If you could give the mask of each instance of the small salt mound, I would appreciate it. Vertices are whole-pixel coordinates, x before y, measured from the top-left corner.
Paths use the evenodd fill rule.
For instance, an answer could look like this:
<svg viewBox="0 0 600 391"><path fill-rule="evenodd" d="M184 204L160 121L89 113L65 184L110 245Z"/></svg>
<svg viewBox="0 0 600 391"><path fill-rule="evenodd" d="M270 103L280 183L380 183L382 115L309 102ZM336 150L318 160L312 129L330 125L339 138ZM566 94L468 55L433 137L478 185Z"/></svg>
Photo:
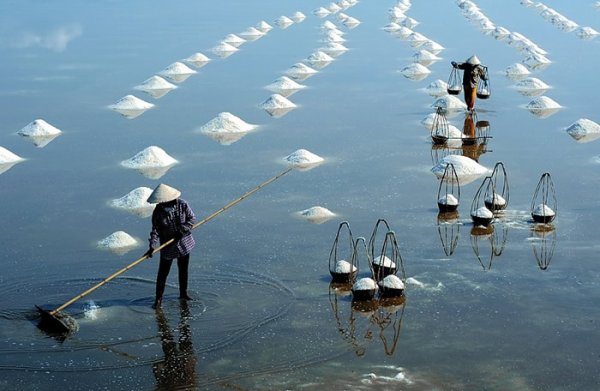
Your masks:
<svg viewBox="0 0 600 391"><path fill-rule="evenodd" d="M346 41L343 37L334 30L328 30L324 35L324 42L333 42L342 43Z"/></svg>
<svg viewBox="0 0 600 391"><path fill-rule="evenodd" d="M12 164L24 161L24 159L13 153L7 149L4 149L6 148L0 146L0 164L4 165L5 164Z"/></svg>
<svg viewBox="0 0 600 391"><path fill-rule="evenodd" d="M265 33L254 27L250 27L243 31L243 32L239 33L239 36L246 40L248 40L253 41L262 37L266 34Z"/></svg>
<svg viewBox="0 0 600 391"><path fill-rule="evenodd" d="M291 18L294 22L299 23L303 21L306 17L306 15L299 11L297 11L292 14Z"/></svg>
<svg viewBox="0 0 600 391"><path fill-rule="evenodd" d="M541 95L551 87L545 83L541 80L537 78L533 77L529 77L524 79L517 83L515 87L518 91L524 95L529 96Z"/></svg>
<svg viewBox="0 0 600 391"><path fill-rule="evenodd" d="M253 130L258 126L247 123L238 117L228 112L220 113L214 118L198 129L198 132L203 133L245 133Z"/></svg>
<svg viewBox="0 0 600 391"><path fill-rule="evenodd" d="M336 4L332 2L326 7L331 13L334 13L339 12L342 8Z"/></svg>
<svg viewBox="0 0 600 391"><path fill-rule="evenodd" d="M533 114L541 118L546 118L555 113L562 108L559 104L550 98L545 96L541 96L534 99L528 103L525 107Z"/></svg>
<svg viewBox="0 0 600 391"><path fill-rule="evenodd" d="M347 28L352 29L359 25L361 22L357 19L353 17L348 17L342 22Z"/></svg>
<svg viewBox="0 0 600 391"><path fill-rule="evenodd" d="M584 143L596 140L596 139L600 138L600 125L593 121L588 119L583 118L578 120L565 129L568 134L578 142Z"/></svg>
<svg viewBox="0 0 600 391"><path fill-rule="evenodd" d="M475 217L490 219L494 217L493 213L488 209L485 207L481 207L472 212L472 215Z"/></svg>
<svg viewBox="0 0 600 391"><path fill-rule="evenodd" d="M334 58L325 53L321 51L317 51L317 52L311 54L306 60L311 66L318 68L323 68L328 65L335 60L334 59Z"/></svg>
<svg viewBox="0 0 600 391"><path fill-rule="evenodd" d="M36 119L20 130L16 133L22 136L32 137L45 136L55 136L61 134L62 132L42 119Z"/></svg>
<svg viewBox="0 0 600 391"><path fill-rule="evenodd" d="M284 160L286 162L290 165L297 169L311 169L324 162L323 158L304 149L299 149L286 157Z"/></svg>
<svg viewBox="0 0 600 391"><path fill-rule="evenodd" d="M577 37L581 38L582 39L591 39L595 38L598 34L600 34L599 32L590 27L579 27L581 28L577 29L575 33Z"/></svg>
<svg viewBox="0 0 600 391"><path fill-rule="evenodd" d="M406 40L413 32L411 29L405 26L400 26L400 28L396 30L393 34L396 37L402 40Z"/></svg>
<svg viewBox="0 0 600 391"><path fill-rule="evenodd" d="M319 17L324 17L330 14L331 12L325 8L323 7L319 7L313 11L313 14Z"/></svg>
<svg viewBox="0 0 600 391"><path fill-rule="evenodd" d="M467 108L466 104L461 100L455 96L451 95L447 95L437 99L432 103L431 107L436 108L441 108L447 110L463 110Z"/></svg>
<svg viewBox="0 0 600 391"><path fill-rule="evenodd" d="M291 67L287 70L285 72L286 75L296 80L303 80L314 75L319 72L318 71L302 63L296 63Z"/></svg>
<svg viewBox="0 0 600 391"><path fill-rule="evenodd" d="M279 28L284 29L288 27L294 23L294 21L288 17L286 16L279 16L281 17L277 18L275 22L274 22Z"/></svg>
<svg viewBox="0 0 600 391"><path fill-rule="evenodd" d="M428 38L422 34L417 32L414 32L408 36L406 40L409 42L412 47L416 47L420 46L429 40L428 39Z"/></svg>
<svg viewBox="0 0 600 391"><path fill-rule="evenodd" d="M436 113L430 113L420 121L421 124L430 131L433 129L434 122L436 117Z"/></svg>
<svg viewBox="0 0 600 391"><path fill-rule="evenodd" d="M124 196L120 198L112 200L109 205L115 208L123 209L139 217L145 218L151 216L156 204L152 204L147 202L148 197L152 194L153 190L147 187L139 187L134 189Z"/></svg>
<svg viewBox="0 0 600 391"><path fill-rule="evenodd" d="M410 17L407 17L407 18L399 22L400 25L408 28L412 29L418 25L419 23L418 21Z"/></svg>
<svg viewBox="0 0 600 391"><path fill-rule="evenodd" d="M457 175L461 184L467 184L488 173L489 170L475 161L467 157L459 155L449 155L445 157L436 165L430 170L434 173L438 179L442 178L446 169L449 164L453 165Z"/></svg>
<svg viewBox="0 0 600 391"><path fill-rule="evenodd" d="M154 104L147 102L132 95L127 95L112 105L109 105L109 108L121 114L128 119L132 119L137 117L146 111L154 106Z"/></svg>
<svg viewBox="0 0 600 391"><path fill-rule="evenodd" d="M335 273L344 274L349 274L353 272L357 271L357 267L352 265L350 262L344 260L340 260L336 262L334 269Z"/></svg>
<svg viewBox="0 0 600 391"><path fill-rule="evenodd" d="M197 68L200 68L204 66L209 62L210 62L210 58L203 54L198 52L190 56L183 60L184 61L188 63Z"/></svg>
<svg viewBox="0 0 600 391"><path fill-rule="evenodd" d="M395 268L396 266L395 261L394 263L391 259L384 255L380 255L373 260L373 264L381 267L390 268Z"/></svg>
<svg viewBox="0 0 600 391"><path fill-rule="evenodd" d="M122 255L136 247L138 247L139 243L137 240L125 232L123 231L116 231L107 237L101 240L97 244L98 248L110 250L118 254Z"/></svg>
<svg viewBox="0 0 600 391"><path fill-rule="evenodd" d="M506 68L505 73L508 78L513 79L521 79L525 77L530 74L530 71L523 65L519 63L516 63Z"/></svg>
<svg viewBox="0 0 600 391"><path fill-rule="evenodd" d="M443 51L444 47L438 43L429 39L429 40L424 43L420 46L422 50L423 49L426 50L435 55L437 55Z"/></svg>
<svg viewBox="0 0 600 391"><path fill-rule="evenodd" d="M166 67L163 71L159 72L159 75L163 76L177 83L181 83L191 76L197 72L181 62L176 62Z"/></svg>
<svg viewBox="0 0 600 391"><path fill-rule="evenodd" d="M402 68L401 73L407 78L413 80L421 80L429 75L432 72L428 68L418 63L414 63Z"/></svg>
<svg viewBox="0 0 600 391"><path fill-rule="evenodd" d="M506 200L499 194L495 193L492 197L492 195L487 195L489 196L484 199L486 203L495 205L497 207L504 207L506 204Z"/></svg>
<svg viewBox="0 0 600 391"><path fill-rule="evenodd" d="M177 86L171 83L160 77L155 75L146 80L141 84L133 88L147 93L155 98L160 98L165 95L172 90L177 88Z"/></svg>
<svg viewBox="0 0 600 391"><path fill-rule="evenodd" d="M394 32L400 29L401 26L398 24L394 22L392 22L383 27L384 31L389 32Z"/></svg>
<svg viewBox="0 0 600 391"><path fill-rule="evenodd" d="M211 50L214 54L221 58L225 58L231 55L239 50L238 48L229 44L225 42L221 42L211 49Z"/></svg>
<svg viewBox="0 0 600 391"><path fill-rule="evenodd" d="M162 148L155 146L150 146L136 154L130 159L122 161L121 165L127 168L138 169L164 167L169 167L178 163L178 161L166 153Z"/></svg>
<svg viewBox="0 0 600 391"><path fill-rule="evenodd" d="M84 310L84 317L87 319L93 320L97 320L99 317L100 312L100 308L94 301L90 301L84 305L83 312Z"/></svg>
<svg viewBox="0 0 600 391"><path fill-rule="evenodd" d="M385 289L389 289L404 290L405 286L401 279L395 275L391 274L393 275L389 275L382 279L379 283L380 286Z"/></svg>
<svg viewBox="0 0 600 391"><path fill-rule="evenodd" d="M498 26L492 31L492 35L495 39L499 40L503 40L507 38L510 34L510 31L504 27Z"/></svg>
<svg viewBox="0 0 600 391"><path fill-rule="evenodd" d="M330 42L325 46L319 49L321 51L333 57L337 57L342 54L349 50L343 45L339 43L334 42Z"/></svg>
<svg viewBox="0 0 600 391"><path fill-rule="evenodd" d="M531 69L542 69L548 66L551 62L548 58L540 54L535 53L531 53L530 55L525 58L522 62Z"/></svg>
<svg viewBox="0 0 600 391"><path fill-rule="evenodd" d="M556 214L555 213L550 207L545 204L540 203L536 206L533 211L532 214L538 216L553 216Z"/></svg>
<svg viewBox="0 0 600 391"><path fill-rule="evenodd" d="M352 289L354 291L365 291L374 290L378 289L376 282L373 279L366 277L358 280L353 284Z"/></svg>
<svg viewBox="0 0 600 391"><path fill-rule="evenodd" d="M312 223L317 224L321 224L335 217L336 214L326 208L319 206L315 206L308 209L298 212L299 216Z"/></svg>
<svg viewBox="0 0 600 391"><path fill-rule="evenodd" d="M321 30L326 31L330 31L330 30L334 31L338 30L336 25L332 22L328 20L321 25Z"/></svg>
<svg viewBox="0 0 600 391"><path fill-rule="evenodd" d="M438 79L429 84L425 89L426 92L430 95L436 97L447 95L447 91L448 85L445 81Z"/></svg>
<svg viewBox="0 0 600 391"><path fill-rule="evenodd" d="M304 88L306 88L306 86L298 83L291 79L286 76L282 76L276 80L271 84L267 85L265 88L268 90L281 95L282 96L287 97Z"/></svg>
<svg viewBox="0 0 600 391"><path fill-rule="evenodd" d="M258 106L267 112L267 113L276 118L281 117L298 106L283 96L279 94L272 94L269 98Z"/></svg>
<svg viewBox="0 0 600 391"><path fill-rule="evenodd" d="M238 48L247 41L235 34L229 34L224 37L221 42L223 42L235 47Z"/></svg>
<svg viewBox="0 0 600 391"><path fill-rule="evenodd" d="M438 199L438 203L442 205L446 205L455 206L459 205L459 201L458 200L454 195L450 194L447 194Z"/></svg>
<svg viewBox="0 0 600 391"><path fill-rule="evenodd" d="M263 20L264 21L260 21L256 26L256 28L260 31L264 33L266 33L271 30L272 30L273 27L265 21Z"/></svg>
<svg viewBox="0 0 600 391"><path fill-rule="evenodd" d="M441 58L426 50L422 49L413 55L413 61L417 63L419 63L425 66L427 66L441 59Z"/></svg>

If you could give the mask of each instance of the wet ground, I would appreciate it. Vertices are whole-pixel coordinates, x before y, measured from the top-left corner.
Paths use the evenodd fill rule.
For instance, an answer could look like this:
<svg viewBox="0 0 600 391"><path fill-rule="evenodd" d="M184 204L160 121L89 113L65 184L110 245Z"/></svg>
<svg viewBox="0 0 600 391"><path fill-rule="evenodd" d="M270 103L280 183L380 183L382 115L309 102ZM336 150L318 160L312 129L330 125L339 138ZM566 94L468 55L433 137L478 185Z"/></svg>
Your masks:
<svg viewBox="0 0 600 391"><path fill-rule="evenodd" d="M1 98L2 110L0 145L26 159L0 174L1 221L0 389L241 389L578 390L595 389L598 382L598 228L598 142L578 143L563 130L581 117L596 121L598 40L584 40L560 30L520 2L476 1L483 12L496 24L521 33L546 50L552 64L531 74L553 87L545 93L563 108L543 119L523 108L533 97L523 96L502 72L524 58L514 47L483 33L466 19L455 1L415 1L407 14L421 23L413 29L443 45L442 60L430 65L431 75L417 82L398 72L410 63L417 48L383 30L394 2L363 1L343 12L362 21L356 28L346 28L333 16L320 18L311 13L326 1L248 1L152 3L11 2L0 6ZM54 308L142 255L144 246L121 256L95 248L97 241L120 229L145 242L150 221L108 206L111 201L142 185L153 188L162 181L179 189L201 218L286 168L281 159L302 147L325 158L325 163L311 171L292 171L196 231L197 246L192 257L190 305L179 304L174 269L162 313L152 311L156 256L65 310L79 323L79 330L62 342L37 330L34 305ZM327 260L340 221L347 220L355 237L369 237L378 218L385 218L395 232L408 278L405 301L364 308L351 305L351 296L331 286ZM477 103L477 119L490 121L490 136L485 150L432 148L429 132L420 124L435 99L422 91L432 81L449 77L451 60L462 61L474 53L490 68L492 98ZM481 179L462 186L458 220L439 221L436 202L439 182L429 170L448 153L466 154L488 168L503 161L510 185L509 209L493 223L493 233L474 230L468 214ZM272 94L263 88L324 44L319 27L328 19L338 24L350 50L304 82L307 88L289 97L299 107L276 119L257 106ZM173 63L199 51L213 60L167 95L157 100L132 88ZM557 218L547 231L536 231L529 214L535 188L544 171L551 173L558 200ZM194 131L225 110L260 128L228 146ZM181 163L156 180L119 164L151 145L158 145ZM242 45L237 53L220 60L209 51L227 34L241 32L264 19L275 27L265 37ZM583 26L600 27L592 0L566 4L557 0L543 2ZM41 149L15 133L40 117L64 132ZM106 107L131 93L157 106L131 121ZM333 210L337 217L320 225L301 220L295 213L317 205ZM276 17L303 11L308 18L283 30L273 24ZM464 117L461 113L449 121L460 129ZM361 277L368 271L362 258Z"/></svg>

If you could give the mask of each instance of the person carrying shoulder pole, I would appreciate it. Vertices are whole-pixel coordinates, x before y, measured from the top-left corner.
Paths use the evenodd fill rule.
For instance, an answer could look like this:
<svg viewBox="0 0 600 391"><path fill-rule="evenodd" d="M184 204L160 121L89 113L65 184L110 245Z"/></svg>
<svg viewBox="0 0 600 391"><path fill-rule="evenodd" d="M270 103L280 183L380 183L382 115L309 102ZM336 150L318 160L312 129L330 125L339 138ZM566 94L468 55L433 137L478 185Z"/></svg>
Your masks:
<svg viewBox="0 0 600 391"><path fill-rule="evenodd" d="M149 197L147 202L157 204L152 215L152 227L149 240L149 249L144 255L152 257L154 250L158 247L158 243L163 244L174 238L173 243L161 250L160 261L157 275L155 300L152 308L160 308L168 276L173 260L177 259L179 283L179 298L183 300L191 300L187 293L188 279L188 271L190 254L195 245L191 231L195 222L195 216L193 211L186 201L180 198L181 192L174 188L160 183Z"/></svg>
<svg viewBox="0 0 600 391"><path fill-rule="evenodd" d="M463 76L463 82L464 96L468 111L473 111L475 104L476 96L479 79L487 80L487 73L476 55L471 55L464 63L458 63L452 60L451 65L455 68L460 69L464 71Z"/></svg>

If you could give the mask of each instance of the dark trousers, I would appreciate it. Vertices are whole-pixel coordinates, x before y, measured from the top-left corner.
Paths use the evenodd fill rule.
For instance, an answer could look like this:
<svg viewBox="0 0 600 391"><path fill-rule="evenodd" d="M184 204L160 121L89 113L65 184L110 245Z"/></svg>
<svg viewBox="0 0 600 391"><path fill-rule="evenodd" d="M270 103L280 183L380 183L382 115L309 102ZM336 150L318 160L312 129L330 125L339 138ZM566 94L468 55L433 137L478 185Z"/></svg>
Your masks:
<svg viewBox="0 0 600 391"><path fill-rule="evenodd" d="M167 278L173 262L173 259L166 259L161 257L158 272L156 286L156 299L162 299L166 284ZM190 254L177 258L178 272L179 282L180 298L187 295L189 260Z"/></svg>

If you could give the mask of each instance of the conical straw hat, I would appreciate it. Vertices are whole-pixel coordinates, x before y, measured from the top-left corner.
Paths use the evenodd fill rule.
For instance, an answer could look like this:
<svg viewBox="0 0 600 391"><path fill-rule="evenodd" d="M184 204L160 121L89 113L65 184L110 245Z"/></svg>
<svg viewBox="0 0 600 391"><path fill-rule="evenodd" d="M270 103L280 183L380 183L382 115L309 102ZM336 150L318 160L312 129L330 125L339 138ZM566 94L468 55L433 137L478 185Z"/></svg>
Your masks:
<svg viewBox="0 0 600 391"><path fill-rule="evenodd" d="M181 194L181 192L174 188L167 185L160 183L155 189L148 198L147 201L149 203L160 203L172 201L178 198Z"/></svg>
<svg viewBox="0 0 600 391"><path fill-rule="evenodd" d="M477 56L474 55L470 57L465 61L469 64L474 65L480 65L480 61Z"/></svg>

